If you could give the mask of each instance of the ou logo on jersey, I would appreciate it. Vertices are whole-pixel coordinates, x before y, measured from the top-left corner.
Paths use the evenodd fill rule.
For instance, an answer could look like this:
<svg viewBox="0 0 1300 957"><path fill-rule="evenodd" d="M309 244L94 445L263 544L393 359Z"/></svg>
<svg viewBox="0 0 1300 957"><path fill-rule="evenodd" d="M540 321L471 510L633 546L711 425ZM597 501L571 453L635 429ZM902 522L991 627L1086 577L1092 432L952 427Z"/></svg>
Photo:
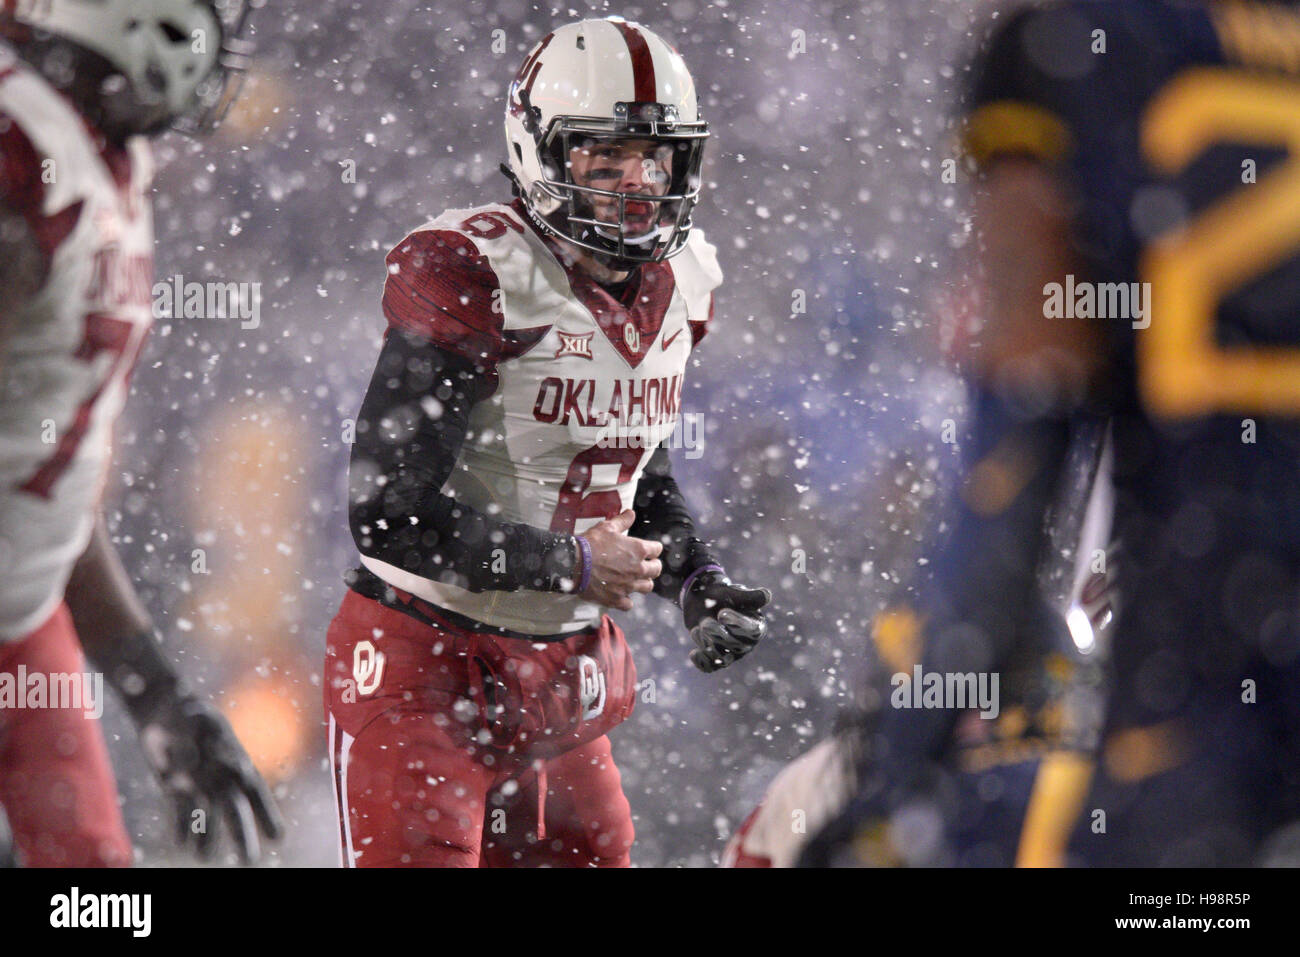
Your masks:
<svg viewBox="0 0 1300 957"><path fill-rule="evenodd" d="M603 713L606 701L606 679L595 658L581 654L578 658L578 677L580 704L583 709L581 719L585 721L598 717Z"/></svg>
<svg viewBox="0 0 1300 957"><path fill-rule="evenodd" d="M369 695L378 689L382 681L385 663L385 655L377 650L369 640L364 640L355 644L353 658L353 677L356 682L357 692L361 695Z"/></svg>

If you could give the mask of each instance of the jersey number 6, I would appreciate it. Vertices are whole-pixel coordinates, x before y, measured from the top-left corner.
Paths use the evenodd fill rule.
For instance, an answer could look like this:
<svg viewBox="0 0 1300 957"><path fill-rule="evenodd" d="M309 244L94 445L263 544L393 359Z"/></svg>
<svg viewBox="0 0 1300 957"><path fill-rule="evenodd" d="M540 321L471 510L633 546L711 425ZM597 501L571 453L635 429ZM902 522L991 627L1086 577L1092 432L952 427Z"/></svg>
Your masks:
<svg viewBox="0 0 1300 957"><path fill-rule="evenodd" d="M630 482L644 454L644 449L637 448L596 445L581 452L573 459L559 494L559 499L550 526L550 531L574 533L577 520L581 518L610 518L620 513L623 508L620 493L613 489L587 493L592 481L593 466L602 465L617 465L619 469L617 482L620 486Z"/></svg>

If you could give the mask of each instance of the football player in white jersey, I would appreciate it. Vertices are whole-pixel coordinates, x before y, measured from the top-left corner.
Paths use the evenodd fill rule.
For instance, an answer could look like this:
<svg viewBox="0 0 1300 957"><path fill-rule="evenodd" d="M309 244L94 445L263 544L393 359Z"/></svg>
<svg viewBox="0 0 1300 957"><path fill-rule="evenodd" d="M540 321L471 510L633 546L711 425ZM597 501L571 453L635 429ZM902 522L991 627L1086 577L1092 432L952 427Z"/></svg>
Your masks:
<svg viewBox="0 0 1300 957"><path fill-rule="evenodd" d="M680 55L654 32L619 17L563 25L534 46L509 89L505 130L515 201L448 211L408 235L390 251L382 307L389 329L358 419L350 472L350 524L362 559L327 637L325 692L344 866L627 866L634 828L606 734L632 712L637 675L623 634L604 609L630 610L634 594L654 592L679 604L696 645L690 659L705 673L727 666L749 652L764 635L767 591L732 584L696 530L671 473L667 445L677 424L687 359L708 330L720 274L714 249L692 224L707 126L698 113L694 83Z"/></svg>
<svg viewBox="0 0 1300 957"><path fill-rule="evenodd" d="M111 463L112 430L127 395L129 375L151 324L152 249L148 136L174 125L198 131L215 124L235 93L229 78L246 52L247 7L213 0L19 0L0 11L0 436L0 795L21 861L30 866L128 865L132 856L99 723L86 717L92 702L52 696L56 684L88 672L82 652L123 698L161 785L174 801L178 835L208 854L224 817L246 861L257 855L259 831L277 837L282 827L272 799L222 715L187 689L166 657L109 539L100 506Z"/></svg>

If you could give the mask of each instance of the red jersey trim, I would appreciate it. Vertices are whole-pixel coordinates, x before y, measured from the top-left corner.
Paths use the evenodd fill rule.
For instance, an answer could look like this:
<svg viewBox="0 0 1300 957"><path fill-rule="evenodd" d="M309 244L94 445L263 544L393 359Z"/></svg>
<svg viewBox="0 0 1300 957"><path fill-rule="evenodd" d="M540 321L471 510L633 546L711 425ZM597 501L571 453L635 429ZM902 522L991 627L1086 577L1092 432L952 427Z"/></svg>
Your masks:
<svg viewBox="0 0 1300 957"><path fill-rule="evenodd" d="M711 292L709 295L709 310L706 319L702 320L688 320L688 325L691 331L692 341L692 348L698 345L708 333L711 327L714 315L714 298Z"/></svg>

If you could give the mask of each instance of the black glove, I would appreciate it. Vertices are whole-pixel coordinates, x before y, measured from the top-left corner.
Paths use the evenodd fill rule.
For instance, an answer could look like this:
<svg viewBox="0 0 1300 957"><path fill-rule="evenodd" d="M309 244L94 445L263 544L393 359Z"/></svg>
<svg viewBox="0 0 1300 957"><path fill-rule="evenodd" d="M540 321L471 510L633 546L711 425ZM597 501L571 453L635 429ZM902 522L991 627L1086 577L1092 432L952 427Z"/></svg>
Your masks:
<svg viewBox="0 0 1300 957"><path fill-rule="evenodd" d="M166 696L147 715L136 718L142 747L162 787L174 803L177 841L183 846L193 845L200 857L209 860L215 849L220 817L224 817L234 839L242 864L255 863L260 856L259 828L272 841L282 836L284 828L275 800L225 718L214 706L192 695ZM203 827L194 826L201 819Z"/></svg>
<svg viewBox="0 0 1300 957"><path fill-rule="evenodd" d="M260 856L259 831L272 841L281 837L285 828L272 795L225 718L215 707L187 690L162 652L161 644L150 630L100 648L99 660L112 686L120 692L137 729L146 758L175 809L176 835L181 846L192 846L202 859L209 859L216 849L220 818L224 817L234 839L242 864L255 863Z"/></svg>
<svg viewBox="0 0 1300 957"><path fill-rule="evenodd" d="M704 673L712 673L733 663L749 653L766 634L767 624L762 608L771 601L771 593L765 588L753 589L733 584L721 569L703 571L689 581L680 598L684 621L697 647L690 654L690 662Z"/></svg>

